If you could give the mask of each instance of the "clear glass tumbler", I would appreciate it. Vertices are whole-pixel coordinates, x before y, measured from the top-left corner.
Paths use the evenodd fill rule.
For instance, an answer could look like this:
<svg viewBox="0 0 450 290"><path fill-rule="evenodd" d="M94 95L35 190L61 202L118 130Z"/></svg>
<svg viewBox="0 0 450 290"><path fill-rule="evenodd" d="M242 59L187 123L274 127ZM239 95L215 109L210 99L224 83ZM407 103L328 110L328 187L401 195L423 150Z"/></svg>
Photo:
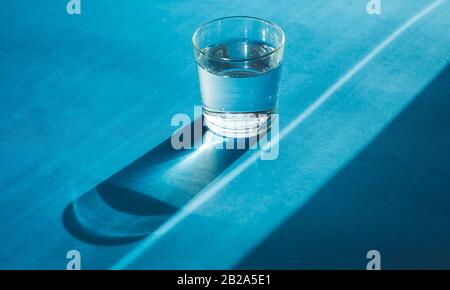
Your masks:
<svg viewBox="0 0 450 290"><path fill-rule="evenodd" d="M197 62L203 108L204 123L210 130L219 135L229 137L249 137L264 133L270 128L271 115L277 112L279 79L284 51L285 37L281 28L268 21L252 17L244 17L238 16L217 19L204 24L197 29L193 36L194 51Z"/></svg>

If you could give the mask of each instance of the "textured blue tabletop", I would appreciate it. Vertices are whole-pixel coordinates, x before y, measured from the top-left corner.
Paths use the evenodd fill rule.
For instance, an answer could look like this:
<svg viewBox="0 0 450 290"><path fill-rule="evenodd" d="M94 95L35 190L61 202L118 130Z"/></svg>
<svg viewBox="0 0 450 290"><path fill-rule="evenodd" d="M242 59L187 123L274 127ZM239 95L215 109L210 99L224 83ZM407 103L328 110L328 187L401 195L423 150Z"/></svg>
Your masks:
<svg viewBox="0 0 450 290"><path fill-rule="evenodd" d="M374 249L381 253L383 268L450 268L450 0L382 0L382 14L368 15L365 0L202 1L82 0L81 15L67 15L65 1L0 1L0 268L66 269L68 250L80 251L83 269L128 268L170 269L288 268L346 268L365 269L367 251ZM228 15L250 15L270 20L282 27L286 34L286 49L280 86L280 130L279 157L274 160L260 160L258 151L220 153L212 151L180 153L170 149L166 142L175 129L171 124L172 115L183 113L193 116L195 106L201 104L191 40L192 33L203 22ZM133 182L122 175L133 172Z"/></svg>

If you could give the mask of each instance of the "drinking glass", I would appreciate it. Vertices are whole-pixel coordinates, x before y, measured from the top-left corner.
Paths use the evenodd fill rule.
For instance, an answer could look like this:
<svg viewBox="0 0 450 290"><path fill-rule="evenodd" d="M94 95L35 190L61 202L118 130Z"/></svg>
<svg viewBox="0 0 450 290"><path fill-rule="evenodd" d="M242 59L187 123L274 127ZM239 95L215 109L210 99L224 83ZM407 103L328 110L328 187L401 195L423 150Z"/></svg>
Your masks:
<svg viewBox="0 0 450 290"><path fill-rule="evenodd" d="M203 116L204 124L216 134L227 137L249 137L264 133L270 128L270 122L273 114L277 113L279 82L284 51L285 37L281 28L271 22L258 18L242 16L236 16L217 19L201 25L195 32L193 36L194 51L197 63L203 109Z"/></svg>

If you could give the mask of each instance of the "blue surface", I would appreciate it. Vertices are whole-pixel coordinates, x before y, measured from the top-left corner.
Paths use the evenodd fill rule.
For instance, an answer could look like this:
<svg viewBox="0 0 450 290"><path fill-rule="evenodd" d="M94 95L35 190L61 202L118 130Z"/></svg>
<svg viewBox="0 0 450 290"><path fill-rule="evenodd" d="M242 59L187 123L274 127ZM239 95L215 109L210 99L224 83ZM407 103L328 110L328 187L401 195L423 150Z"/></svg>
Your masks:
<svg viewBox="0 0 450 290"><path fill-rule="evenodd" d="M0 237L0 268L66 268L66 251L73 249L81 251L83 268L365 268L367 250L378 249L382 254L382 268L450 268L450 124L449 119L450 1L398 0L383 1L382 15L367 15L365 1L271 1L134 1L112 1L83 1L82 15L67 16L64 2L31 4L9 1L0 3ZM174 130L169 121L177 113L193 114L193 105L200 105L198 82L190 37L199 24L211 19L229 15L250 15L272 20L284 29L287 39L280 89L280 155L275 161L260 160L255 150L223 152L207 151L176 153L164 143ZM103 182L118 172L138 173L123 184Z"/></svg>

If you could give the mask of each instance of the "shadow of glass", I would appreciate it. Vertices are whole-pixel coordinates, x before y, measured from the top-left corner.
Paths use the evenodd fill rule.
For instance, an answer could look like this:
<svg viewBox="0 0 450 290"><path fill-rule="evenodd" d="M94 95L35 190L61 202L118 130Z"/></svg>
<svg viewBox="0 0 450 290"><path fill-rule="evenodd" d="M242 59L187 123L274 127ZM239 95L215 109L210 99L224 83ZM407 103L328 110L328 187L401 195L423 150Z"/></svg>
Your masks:
<svg viewBox="0 0 450 290"><path fill-rule="evenodd" d="M200 135L191 141L191 148L177 150L172 147L171 136L150 151L68 205L63 214L63 222L67 230L77 238L90 243L106 245L114 245L128 243L141 239L153 232L173 214L210 183L245 152L258 142L253 138L239 139L219 137L204 127L196 127L202 119L198 119L183 129L191 130L191 136ZM194 128L201 128L201 134L194 134ZM179 135L182 141L183 135Z"/></svg>

